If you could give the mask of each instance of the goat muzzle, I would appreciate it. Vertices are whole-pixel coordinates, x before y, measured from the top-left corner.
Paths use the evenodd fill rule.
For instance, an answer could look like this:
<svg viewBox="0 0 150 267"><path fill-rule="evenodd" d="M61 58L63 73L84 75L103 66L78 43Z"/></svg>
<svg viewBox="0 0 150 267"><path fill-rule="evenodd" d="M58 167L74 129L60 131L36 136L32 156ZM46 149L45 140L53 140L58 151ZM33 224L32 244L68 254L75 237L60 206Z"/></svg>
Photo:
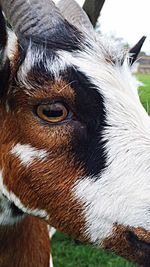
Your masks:
<svg viewBox="0 0 150 267"><path fill-rule="evenodd" d="M150 232L147 231L140 227L135 228L133 227L126 226L115 224L114 227L113 231L113 235L105 239L103 243L103 247L106 249L111 250L120 256L124 257L125 258L130 261L132 261L136 263L140 266L142 267L146 267L150 266Z"/></svg>

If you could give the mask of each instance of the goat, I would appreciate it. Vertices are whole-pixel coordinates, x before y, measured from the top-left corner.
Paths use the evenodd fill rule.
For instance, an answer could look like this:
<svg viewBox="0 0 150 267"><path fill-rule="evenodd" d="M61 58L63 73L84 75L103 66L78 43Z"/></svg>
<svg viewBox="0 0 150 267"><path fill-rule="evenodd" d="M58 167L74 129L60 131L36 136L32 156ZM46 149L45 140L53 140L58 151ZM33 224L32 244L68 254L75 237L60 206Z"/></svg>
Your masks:
<svg viewBox="0 0 150 267"><path fill-rule="evenodd" d="M135 60L144 38L131 50L132 54L128 53L110 41L96 35L87 17L74 1L62 0L58 9L51 0L38 1L34 0L1 0L0 4L3 11L17 37L17 41L13 49L13 56L9 54L9 40L2 11L0 15L0 43L1 47L0 62L0 121L1 125L0 134L0 193L1 223L0 232L1 244L7 237L9 249L4 246L4 251L0 255L2 262L1 266L21 267L48 266L49 257L48 224L63 232L68 234L84 243L90 243L103 248L111 250L120 255L143 266L150 266L150 184L149 180L150 142L150 120L146 112L140 103L137 91L137 82L131 73L131 65ZM43 248L39 252L39 246L32 252L32 239ZM14 246L13 235L18 241ZM21 254L26 255L27 259L21 258ZM31 230L30 240L27 228ZM73 7L70 11L68 2ZM16 253L14 261L12 255ZM77 9L76 16L73 11ZM21 244L23 250L19 251ZM31 255L32 261L27 255Z"/></svg>

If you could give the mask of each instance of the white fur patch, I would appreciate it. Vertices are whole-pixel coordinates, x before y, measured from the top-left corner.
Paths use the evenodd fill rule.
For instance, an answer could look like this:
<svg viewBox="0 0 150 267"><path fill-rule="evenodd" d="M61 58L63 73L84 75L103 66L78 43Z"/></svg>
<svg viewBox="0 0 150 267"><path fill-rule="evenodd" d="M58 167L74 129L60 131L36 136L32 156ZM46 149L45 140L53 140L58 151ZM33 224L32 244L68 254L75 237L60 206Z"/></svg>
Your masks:
<svg viewBox="0 0 150 267"><path fill-rule="evenodd" d="M45 210L34 209L33 207L33 209L28 207L25 207L20 200L13 192L9 192L6 187L3 183L3 180L2 171L0 171L0 191L9 201L14 203L17 207L25 213L38 217L40 217L40 218L48 220L49 218L49 216Z"/></svg>
<svg viewBox="0 0 150 267"><path fill-rule="evenodd" d="M50 226L49 225L48 231L49 229L49 234L50 240L56 232L56 229L54 227Z"/></svg>
<svg viewBox="0 0 150 267"><path fill-rule="evenodd" d="M45 160L48 154L47 151L46 151L42 149L37 149L28 144L23 145L19 143L12 148L11 153L12 154L19 158L19 159L23 165L28 166L36 159L41 160Z"/></svg>
<svg viewBox="0 0 150 267"><path fill-rule="evenodd" d="M150 185L147 184L147 180L150 175L137 175L140 173L133 172L133 166L131 169L129 165L125 167L127 169L122 168L123 162L119 162L120 164L110 166L98 179L98 180L94 182L92 177L83 179L77 183L74 189L75 195L78 200L83 204L84 210L84 214L86 221L86 232L90 238L92 242L98 244L104 239L110 235L112 231L113 225L115 223L137 227L141 227L146 230L150 231L150 193ZM124 159L125 161L128 159Z"/></svg>
<svg viewBox="0 0 150 267"><path fill-rule="evenodd" d="M52 227L49 225L48 224L48 229L50 241L51 243L52 239L51 241L53 235L55 234L56 230L56 229ZM50 256L49 267L53 267L53 262L52 255L50 252Z"/></svg>
<svg viewBox="0 0 150 267"><path fill-rule="evenodd" d="M137 84L136 80L132 75L126 58L123 65L117 64L111 64L105 60L103 51L98 52L98 46L95 51L87 51L76 55L72 55L64 51L58 53L60 57L67 62L71 62L79 70L86 75L99 91L103 97L106 113L106 121L108 126L104 130L103 135L103 139L107 141L105 146L105 150L107 154L107 168L97 177L87 177L83 178L77 182L74 188L75 197L83 204L84 210L84 214L86 221L86 230L92 242L98 244L105 238L111 234L113 225L115 223L137 227L143 227L145 230L150 231L150 119L139 100L137 89Z"/></svg>
<svg viewBox="0 0 150 267"><path fill-rule="evenodd" d="M36 47L32 48L32 42L31 42L28 48L27 52L26 57L23 63L20 67L17 75L19 80L20 84L24 86L28 89L30 89L34 88L34 84L30 84L30 83L27 78L27 76L31 69L34 67L35 63L40 62L44 62L44 66L47 71L54 75L56 81L60 79L60 70L62 71L66 69L66 67L68 64L57 57L56 59L53 58L51 59L45 56L46 53L43 48L42 52L41 50L40 52L38 47ZM27 90L25 92L30 95L31 91Z"/></svg>
<svg viewBox="0 0 150 267"><path fill-rule="evenodd" d="M107 168L97 177L87 177L83 178L75 184L74 192L77 199L84 204L84 214L86 221L86 225L87 233L90 237L93 243L99 243L111 234L113 225L115 223L137 227L141 227L150 232L150 133L150 120L144 109L131 92L123 91L113 88L114 91L117 90L118 94L112 91L111 96L110 93L111 88L109 85L108 90L108 95L105 99L105 105L107 112L107 121L108 125L103 133L103 139L107 141L105 147L107 155Z"/></svg>
<svg viewBox="0 0 150 267"><path fill-rule="evenodd" d="M8 41L7 50L7 54L8 58L12 61L16 52L17 48L17 44L18 46L17 41L18 43L16 35L15 34L12 30L8 29L7 28L8 36Z"/></svg>
<svg viewBox="0 0 150 267"><path fill-rule="evenodd" d="M50 253L50 262L49 267L53 267L53 263L52 256Z"/></svg>

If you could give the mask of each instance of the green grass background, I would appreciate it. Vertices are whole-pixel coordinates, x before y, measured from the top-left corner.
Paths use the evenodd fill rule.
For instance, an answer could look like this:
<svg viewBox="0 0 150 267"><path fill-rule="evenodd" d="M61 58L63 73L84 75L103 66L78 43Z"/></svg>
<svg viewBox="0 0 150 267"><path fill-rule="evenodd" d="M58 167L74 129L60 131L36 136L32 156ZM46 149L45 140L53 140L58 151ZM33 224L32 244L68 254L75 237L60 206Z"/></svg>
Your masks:
<svg viewBox="0 0 150 267"><path fill-rule="evenodd" d="M141 102L145 108L146 110L149 114L150 116L150 75L146 75L141 74L137 75L138 80L142 82L143 84L144 85L140 87L139 90L139 94Z"/></svg>
<svg viewBox="0 0 150 267"><path fill-rule="evenodd" d="M118 257L112 253L101 250L99 250L91 246L83 245L79 243L77 243L72 239L69 237L57 232L52 241L52 256L53 254L54 267L135 267L136 265L128 262L122 258ZM143 82L144 86L140 87L139 90L139 95L142 103L149 114L150 114L150 76L146 75L143 75L139 74L137 76L140 81Z"/></svg>

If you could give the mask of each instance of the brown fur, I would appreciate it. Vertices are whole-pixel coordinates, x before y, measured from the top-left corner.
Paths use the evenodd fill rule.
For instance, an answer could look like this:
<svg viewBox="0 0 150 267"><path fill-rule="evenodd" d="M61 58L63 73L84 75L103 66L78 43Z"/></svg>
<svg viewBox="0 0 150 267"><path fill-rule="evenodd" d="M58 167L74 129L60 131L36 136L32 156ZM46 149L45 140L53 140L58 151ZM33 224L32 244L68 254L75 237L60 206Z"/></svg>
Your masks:
<svg viewBox="0 0 150 267"><path fill-rule="evenodd" d="M41 221L37 218L31 217L26 217L23 221L16 225L4 227L0 226L0 267L49 267L50 248L50 244L48 236L48 228L45 222Z"/></svg>
<svg viewBox="0 0 150 267"><path fill-rule="evenodd" d="M34 162L31 166L27 168L22 166L17 159L13 156L8 156L6 161L8 164L5 163L4 181L9 191L13 191L19 198L25 206L27 206L33 209L37 208L46 210L50 217L48 222L52 225L56 227L60 230L68 233L76 237L81 239L83 230L84 221L82 215L82 207L74 199L73 193L70 192L75 182L77 177L81 176L82 173L80 169L74 168L72 160L68 161L67 157L63 156L56 155L57 160L49 159L45 162ZM70 226L70 221L74 222Z"/></svg>
<svg viewBox="0 0 150 267"><path fill-rule="evenodd" d="M66 103L73 108L75 99L75 94L70 85L63 81L50 83L40 80L40 85L27 89L22 86L17 85L8 93L7 100L10 110L7 114L4 100L0 113L0 122L2 126L0 130L0 169L3 169L3 180L4 184L7 188L8 192L12 192L18 197L25 207L27 207L31 210L36 209L46 211L49 216L47 222L61 231L65 232L84 242L89 241L85 233L85 224L82 204L77 201L73 192L73 187L78 180L85 175L84 165L75 158L72 152L72 135L78 130L82 131L83 127L78 120L73 120L69 123L51 125L44 123L34 114L33 110L39 103L50 103L54 101L60 101L64 98ZM126 258L139 263L142 266L148 266L150 262L146 255L150 255L149 246L149 238L142 229L133 229L119 225L115 225L113 235L104 240L103 247L114 251L118 254ZM35 159L29 166L25 166L16 155L12 155L11 148L18 143L23 144L28 144L37 149L44 149L48 155L44 160ZM131 233L136 235L130 241ZM31 85L33 85L32 77L30 77ZM16 259L20 256L16 254ZM23 253L20 250L20 255ZM37 227L35 222L35 229ZM45 245L43 244L43 250ZM138 246L140 243L140 249Z"/></svg>
<svg viewBox="0 0 150 267"><path fill-rule="evenodd" d="M37 117L32 114L32 107L42 100L47 102L62 97L66 99L69 103L74 101L74 93L71 87L63 81L61 81L54 84L46 85L41 88L33 91L31 90L31 96L27 95L25 90L19 91L15 90L15 100L12 92L9 97L8 96L11 112L7 113L4 112L5 124L2 130L0 141L0 143L3 143L0 150L1 159L0 160L3 172L4 183L9 191L12 191L21 201L25 207L27 206L32 209L37 209L35 208L46 210L49 215L48 223L53 226L78 238L85 241L86 237L83 235L84 221L82 213L82 205L75 200L72 190L75 183L79 177L83 176L84 172L84 166L77 162L71 152L72 133L80 126L80 123L76 121L70 124L67 123L63 124L50 126L46 124L42 124ZM45 161L36 160L28 167L24 166L14 154L13 156L10 152L13 146L18 142L22 144L28 144L38 149L45 149L49 154Z"/></svg>
<svg viewBox="0 0 150 267"><path fill-rule="evenodd" d="M3 170L3 182L9 192L13 192L17 196L24 206L29 208L31 213L33 209L43 210L47 212L49 218L43 218L51 225L62 231L67 233L84 242L89 241L85 233L85 224L82 204L77 201L73 192L73 187L78 180L85 175L83 163L77 161L72 151L72 135L78 131L82 133L84 126L76 119L72 119L71 123L51 125L40 120L35 113L36 106L41 103L48 104L54 101L60 101L64 100L70 106L75 118L77 117L74 111L75 93L71 86L62 80L55 83L47 80L39 76L35 80L31 73L29 73L24 84L16 83L16 79L9 79L12 83L1 103L0 116L0 170ZM9 228L0 228L0 244L2 248L0 251L1 266L6 267L18 267L44 267L48 266L49 256L49 249L47 225L35 218L27 217L24 221L15 227ZM125 227L121 225L115 225L113 235L104 240L103 247L114 251L118 254L126 258L136 262L145 267L150 265L149 254L150 256L150 246L149 237L143 229L137 228ZM35 159L29 166L24 166L17 155L12 155L11 150L18 143L24 145L29 145L37 149L44 149L48 155L44 160ZM17 53L13 60L12 69L12 75L16 74L19 54ZM9 108L9 113L6 109L6 101ZM27 81L27 88L24 86Z"/></svg>

